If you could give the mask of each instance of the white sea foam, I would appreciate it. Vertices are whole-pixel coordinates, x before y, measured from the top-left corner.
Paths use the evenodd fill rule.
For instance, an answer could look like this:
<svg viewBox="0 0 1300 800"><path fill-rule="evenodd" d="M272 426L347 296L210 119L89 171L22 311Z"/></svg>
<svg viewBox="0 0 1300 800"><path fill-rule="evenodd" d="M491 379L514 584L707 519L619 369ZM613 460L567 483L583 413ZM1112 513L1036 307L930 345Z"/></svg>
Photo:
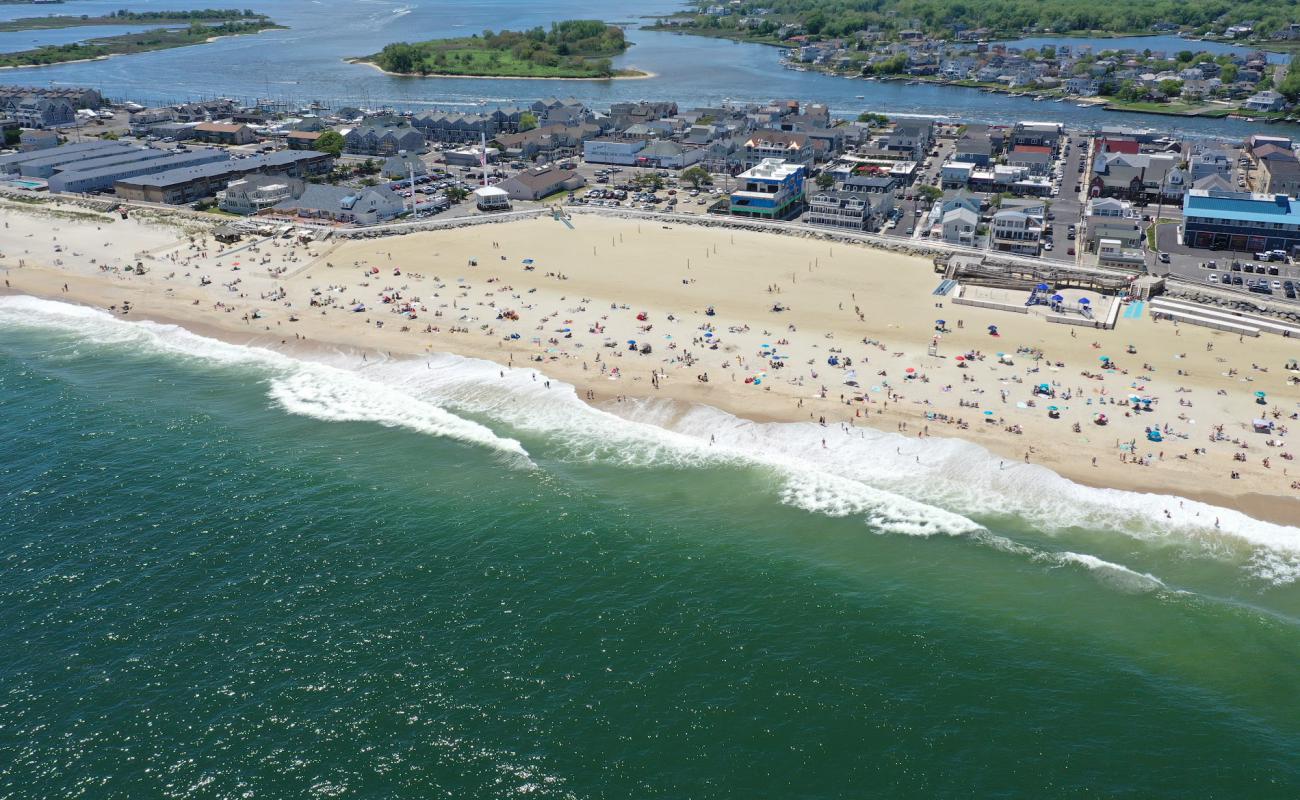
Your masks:
<svg viewBox="0 0 1300 800"><path fill-rule="evenodd" d="M125 321L101 310L24 296L0 297L0 325L49 328L77 333L97 343L140 347L150 351L227 365L252 366L269 384L269 396L289 413L333 421L365 421L483 446L527 463L527 453L517 440L497 436L490 428L408 395L392 385L372 382L350 370L301 360L262 348L232 344L194 334L177 326L141 321Z"/></svg>
<svg viewBox="0 0 1300 800"><path fill-rule="evenodd" d="M1037 465L1004 462L978 445L951 438L910 438L891 432L804 423L755 423L713 408L652 401L627 402L609 406L615 413L586 405L569 386L528 368L505 369L491 362L440 354L423 361L399 360L372 362L360 370L351 358L331 364L310 364L265 350L221 343L169 326L125 322L97 310L29 298L0 298L0 323L45 324L78 331L97 341L136 341L186 356L272 367L271 396L287 410L324 419L368 421L457 438L517 455L524 451L521 445L453 412L465 413L541 436L565 458L633 466L705 468L726 464L771 470L782 502L816 513L859 516L880 530L915 535L969 535L978 541L1032 557L1038 552L987 531L976 519L1015 518L1047 533L1066 534L1073 530L1111 530L1134 538L1190 546L1198 555L1239 559L1259 578L1280 584L1300 579L1300 528L1259 521L1239 512L1170 496L1085 487Z"/></svg>
<svg viewBox="0 0 1300 800"><path fill-rule="evenodd" d="M1142 593L1163 590L1167 588L1161 580L1151 574L1139 572L1119 564L1107 561L1091 555L1066 551L1061 553L1043 554L1043 558L1064 565L1080 566L1090 571L1099 581L1118 590L1133 593Z"/></svg>
<svg viewBox="0 0 1300 800"><path fill-rule="evenodd" d="M772 467L781 478L780 497L786 502L812 511L836 515L859 514L893 532L969 534L984 527L969 518L1016 518L1046 533L1067 534L1073 530L1111 530L1137 539L1189 547L1202 557L1227 557L1247 562L1253 574L1271 582L1288 582L1300 578L1300 528L1257 520L1237 511L1177 497L1081 486L1041 466L1004 461L978 445L952 438L911 438L890 432L806 423L756 423L704 405L686 408L669 402L641 401L609 405L617 414L587 407L568 385L553 381L547 390L544 375L527 368L504 370L491 362L437 355L413 370L409 363L393 362L378 367L384 381L400 381L418 395L549 437L568 448L572 456L632 465L664 464L691 467L727 462Z"/></svg>
<svg viewBox="0 0 1300 800"><path fill-rule="evenodd" d="M548 389L546 376L526 368L507 370L489 362L440 354L413 368L410 362L385 362L366 367L365 373L385 382L400 382L421 397L495 419L519 429L539 434L561 447L568 458L629 466L712 467L724 464L770 470L780 484L778 493L783 502L806 510L840 516L857 515L880 531L913 535L966 534L983 528L960 514L829 472L819 465L772 450L736 446L673 428L678 408L670 403L624 402L627 417L591 407L579 399L572 386L552 380Z"/></svg>

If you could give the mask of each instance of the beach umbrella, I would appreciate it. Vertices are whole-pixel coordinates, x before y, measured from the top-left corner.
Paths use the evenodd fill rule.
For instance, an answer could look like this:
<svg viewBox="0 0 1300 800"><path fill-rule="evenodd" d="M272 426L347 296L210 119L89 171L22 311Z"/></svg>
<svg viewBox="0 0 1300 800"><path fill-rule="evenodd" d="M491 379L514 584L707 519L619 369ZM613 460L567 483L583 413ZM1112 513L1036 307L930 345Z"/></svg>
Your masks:
<svg viewBox="0 0 1300 800"><path fill-rule="evenodd" d="M1088 298L1084 297L1085 298L1080 298L1079 303L1081 305L1089 305L1091 301Z"/></svg>
<svg viewBox="0 0 1300 800"><path fill-rule="evenodd" d="M998 326L994 325L988 325L988 330L992 331L996 331Z"/></svg>
<svg viewBox="0 0 1300 800"><path fill-rule="evenodd" d="M636 340L627 340L627 343L630 345L636 344Z"/></svg>
<svg viewBox="0 0 1300 800"><path fill-rule="evenodd" d="M982 413L986 416L993 416L994 412L991 411L991 410L987 410Z"/></svg>
<svg viewBox="0 0 1300 800"><path fill-rule="evenodd" d="M711 338L715 335L711 332L706 332L705 334L705 338Z"/></svg>
<svg viewBox="0 0 1300 800"><path fill-rule="evenodd" d="M905 372L910 374L915 372L914 368L909 367L905 369Z"/></svg>
<svg viewBox="0 0 1300 800"><path fill-rule="evenodd" d="M523 259L522 263L530 265L534 263L534 260L531 258L525 258L527 259Z"/></svg>
<svg viewBox="0 0 1300 800"><path fill-rule="evenodd" d="M955 357L956 361L960 362L965 360L965 356L959 355Z"/></svg>
<svg viewBox="0 0 1300 800"><path fill-rule="evenodd" d="M1050 297L1053 302L1059 303L1064 301L1064 297L1059 294L1055 294Z"/></svg>
<svg viewBox="0 0 1300 800"><path fill-rule="evenodd" d="M1263 391L1256 391L1255 394L1256 397L1262 398L1266 396L1266 393Z"/></svg>
<svg viewBox="0 0 1300 800"><path fill-rule="evenodd" d="M1050 286L1045 283L1039 283L1036 288L1039 291L1050 291Z"/></svg>
<svg viewBox="0 0 1300 800"><path fill-rule="evenodd" d="M1040 383L1039 386L1040 391L1050 391L1050 386L1046 383Z"/></svg>
<svg viewBox="0 0 1300 800"><path fill-rule="evenodd" d="M1099 360L1104 363L1109 361L1111 360L1108 356L1104 355L1099 357Z"/></svg>
<svg viewBox="0 0 1300 800"><path fill-rule="evenodd" d="M1047 407L1047 410L1052 411L1057 411L1060 409L1056 406L1052 405Z"/></svg>
<svg viewBox="0 0 1300 800"><path fill-rule="evenodd" d="M936 324L942 325L946 324L946 320L942 319L938 319L937 321L936 319Z"/></svg>

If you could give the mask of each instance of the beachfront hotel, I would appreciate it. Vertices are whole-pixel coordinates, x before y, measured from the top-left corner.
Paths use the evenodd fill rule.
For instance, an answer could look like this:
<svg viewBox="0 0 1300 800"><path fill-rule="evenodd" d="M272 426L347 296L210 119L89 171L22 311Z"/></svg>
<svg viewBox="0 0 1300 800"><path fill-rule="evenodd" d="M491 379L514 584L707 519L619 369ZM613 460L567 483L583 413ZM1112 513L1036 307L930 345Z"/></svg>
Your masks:
<svg viewBox="0 0 1300 800"><path fill-rule="evenodd" d="M754 167L736 176L739 186L730 195L730 213L737 216L777 220L790 219L802 210L804 203L803 187L806 174L805 166L769 157L761 161Z"/></svg>

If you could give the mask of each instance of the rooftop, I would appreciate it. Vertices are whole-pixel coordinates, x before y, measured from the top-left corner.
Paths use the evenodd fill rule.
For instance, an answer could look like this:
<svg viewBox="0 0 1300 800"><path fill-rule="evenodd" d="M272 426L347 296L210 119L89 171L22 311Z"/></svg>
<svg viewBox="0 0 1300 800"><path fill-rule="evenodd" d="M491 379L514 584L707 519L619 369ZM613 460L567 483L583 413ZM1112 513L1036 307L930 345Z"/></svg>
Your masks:
<svg viewBox="0 0 1300 800"><path fill-rule="evenodd" d="M1263 221L1291 224L1300 224L1300 208L1295 201L1284 195L1267 195L1242 192L1221 192L1193 189L1187 193L1184 202L1185 214L1201 217L1252 222Z"/></svg>
<svg viewBox="0 0 1300 800"><path fill-rule="evenodd" d="M776 180L784 180L802 171L803 165L787 162L783 159L765 158L754 167L738 175L736 179L758 178Z"/></svg>

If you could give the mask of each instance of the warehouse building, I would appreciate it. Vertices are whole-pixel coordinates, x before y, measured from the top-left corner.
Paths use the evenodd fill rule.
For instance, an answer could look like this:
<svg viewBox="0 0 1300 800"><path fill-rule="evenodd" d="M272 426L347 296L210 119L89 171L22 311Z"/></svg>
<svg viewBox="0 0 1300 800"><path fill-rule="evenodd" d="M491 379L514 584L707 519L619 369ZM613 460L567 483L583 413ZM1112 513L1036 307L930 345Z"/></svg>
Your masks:
<svg viewBox="0 0 1300 800"><path fill-rule="evenodd" d="M6 155L0 155L0 174L18 174L21 165L33 161L46 158L56 153L69 155L102 149L107 145L122 147L129 147L129 145L118 145L112 142L97 141L93 141L62 145L54 150L47 150L13 153Z"/></svg>
<svg viewBox="0 0 1300 800"><path fill-rule="evenodd" d="M312 151L293 151L286 150L262 155L183 167L162 172L129 177L116 181L115 188L117 195L125 200L172 204L186 204L209 197L226 188L230 181L256 172L298 178L304 178L326 174L333 168L333 159L329 154Z"/></svg>
<svg viewBox="0 0 1300 800"><path fill-rule="evenodd" d="M127 163L87 170L67 170L49 179L50 192L85 193L111 190L119 181L159 173L178 168L191 167L229 160L229 156L226 151L213 148L174 153L163 158Z"/></svg>
<svg viewBox="0 0 1300 800"><path fill-rule="evenodd" d="M102 156L59 166L48 180L51 191L58 192L70 191L64 187L64 176L85 172L95 171L109 167L137 164L166 158L174 154L170 151L151 148L141 148Z"/></svg>
<svg viewBox="0 0 1300 800"><path fill-rule="evenodd" d="M53 175L58 168L78 162L115 154L125 153L133 149L131 145L108 142L101 142L89 148L71 151L65 146L53 150L37 151L21 155L34 155L37 157L14 164L12 170L23 177L47 179Z"/></svg>

